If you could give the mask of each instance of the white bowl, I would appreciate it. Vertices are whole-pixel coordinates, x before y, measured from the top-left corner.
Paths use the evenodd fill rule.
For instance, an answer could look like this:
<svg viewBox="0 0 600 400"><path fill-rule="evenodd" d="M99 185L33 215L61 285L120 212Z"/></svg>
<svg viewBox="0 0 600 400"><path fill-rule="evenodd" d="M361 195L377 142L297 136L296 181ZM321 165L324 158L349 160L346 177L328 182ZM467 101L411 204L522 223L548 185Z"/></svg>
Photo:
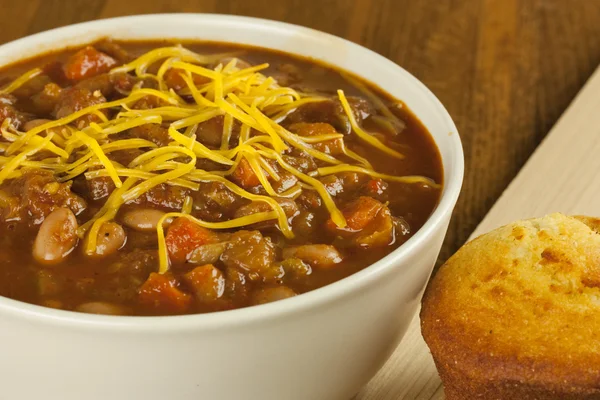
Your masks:
<svg viewBox="0 0 600 400"><path fill-rule="evenodd" d="M315 291L275 303L212 314L169 317L121 317L90 315L50 309L0 297L0 399L115 400L119 399L176 400L201 399L320 400L347 399L356 393L380 368L400 341L413 317L441 246L461 186L463 174L463 154L457 130L445 108L424 85L397 65L369 50L337 37L299 26L251 18L217 15L176 14L137 16L95 21L44 32L0 46L0 66L62 47L83 44L105 36L121 39L147 39L182 38L250 44L312 57L351 71L377 85L405 103L420 119L432 134L443 158L445 187L439 204L427 222L410 240L388 256L354 275Z"/></svg>

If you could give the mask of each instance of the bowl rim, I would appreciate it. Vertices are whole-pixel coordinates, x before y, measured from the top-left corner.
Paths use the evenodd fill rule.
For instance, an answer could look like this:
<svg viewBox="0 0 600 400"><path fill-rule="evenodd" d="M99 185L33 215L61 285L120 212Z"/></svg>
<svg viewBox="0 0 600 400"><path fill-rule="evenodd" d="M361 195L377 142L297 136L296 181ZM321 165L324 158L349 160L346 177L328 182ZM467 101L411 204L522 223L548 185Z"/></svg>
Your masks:
<svg viewBox="0 0 600 400"><path fill-rule="evenodd" d="M386 256L367 267L345 278L298 296L272 303L212 313L169 316L114 316L89 314L49 308L0 296L0 314L62 326L127 331L151 331L156 332L190 330L205 330L243 325L273 319L286 314L299 313L333 302L348 293L357 291L391 270L394 264L417 254L425 244L427 237L444 228L445 218L451 214L460 192L464 171L464 153L458 131L450 115L436 96L420 81L397 64L373 51L346 39L310 28L288 23L252 17L205 13L167 13L124 16L78 23L41 32L0 45L0 52L18 51L20 45L44 36L69 32L75 33L79 29L125 21L132 23L169 19L170 24L177 20L193 19L199 22L205 19L242 23L248 26L268 26L275 29L289 30L321 36L329 41L337 42L369 57L375 63L392 67L416 86L433 106L449 131L451 145L449 149L453 172L450 176L444 170L444 187L438 204L423 226L406 242ZM435 144L439 147L438 141L434 139Z"/></svg>

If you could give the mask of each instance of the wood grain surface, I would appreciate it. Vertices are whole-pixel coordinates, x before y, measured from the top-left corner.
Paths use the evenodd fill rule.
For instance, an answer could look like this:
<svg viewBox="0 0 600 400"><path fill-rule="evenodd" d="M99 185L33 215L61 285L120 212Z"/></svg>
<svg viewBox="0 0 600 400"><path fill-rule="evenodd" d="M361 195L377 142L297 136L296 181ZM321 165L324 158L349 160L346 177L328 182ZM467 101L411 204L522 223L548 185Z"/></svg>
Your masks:
<svg viewBox="0 0 600 400"><path fill-rule="evenodd" d="M542 140L600 62L600 0L273 0L0 0L0 10L4 16L0 33L0 43L41 31L78 22L122 15L167 12L208 12L245 15L280 20L319 29L351 40L382 54L402 66L421 80L439 97L455 120L464 144L466 163L465 184L439 261L444 260L466 240ZM400 346L390 363L359 395L359 399L420 399L441 398L441 392L435 370L415 324L404 341L415 346ZM528 200L523 198L514 205L527 205ZM547 166L556 165L553 160L546 159ZM485 229L497 223L485 221ZM547 211L545 206L531 211ZM419 369L410 369L410 365L421 365ZM575 117L571 117L571 123L579 123ZM398 379L399 370L404 374Z"/></svg>
<svg viewBox="0 0 600 400"><path fill-rule="evenodd" d="M466 159L465 184L440 259L444 260L463 243L534 150L600 61L600 0L271 0L0 0L0 10L4 16L0 33L0 43L41 31L78 22L122 15L167 12L209 12L245 15L279 20L311 27L350 39L391 59L421 79L443 102L456 122L464 144Z"/></svg>
<svg viewBox="0 0 600 400"><path fill-rule="evenodd" d="M472 238L515 220L536 217L555 212L576 215L600 216L599 194L600 148L600 68L598 68L541 144L472 234ZM444 400L443 389L430 353L420 333L419 319L415 317L401 344L387 363L353 400Z"/></svg>

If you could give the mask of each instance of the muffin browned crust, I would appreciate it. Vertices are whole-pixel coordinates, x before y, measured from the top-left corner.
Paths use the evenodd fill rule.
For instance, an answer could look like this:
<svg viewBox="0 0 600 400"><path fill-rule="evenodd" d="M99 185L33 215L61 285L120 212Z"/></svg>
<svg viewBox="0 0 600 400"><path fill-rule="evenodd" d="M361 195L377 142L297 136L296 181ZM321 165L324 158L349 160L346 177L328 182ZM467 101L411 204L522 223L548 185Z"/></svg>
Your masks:
<svg viewBox="0 0 600 400"><path fill-rule="evenodd" d="M422 334L429 346L444 384L447 399L504 399L539 400L600 399L600 233L600 219L586 217L570 217L560 214L554 214L541 218L516 222L497 229L474 240L463 247L441 267L426 291L421 312Z"/></svg>

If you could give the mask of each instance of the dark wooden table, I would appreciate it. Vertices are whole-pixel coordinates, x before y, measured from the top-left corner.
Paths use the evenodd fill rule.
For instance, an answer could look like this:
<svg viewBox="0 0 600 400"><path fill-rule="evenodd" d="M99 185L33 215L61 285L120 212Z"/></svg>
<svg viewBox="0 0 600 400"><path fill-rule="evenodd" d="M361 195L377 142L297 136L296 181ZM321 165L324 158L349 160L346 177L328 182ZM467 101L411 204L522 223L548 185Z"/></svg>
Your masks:
<svg viewBox="0 0 600 400"><path fill-rule="evenodd" d="M541 141L600 61L600 0L232 0L0 0L0 8L3 18L0 28L0 43L41 31L78 22L122 15L167 12L207 12L245 15L285 21L318 29L352 40L393 60L425 83L443 102L456 122L463 141L466 159L465 183L440 260L445 259L462 244Z"/></svg>

